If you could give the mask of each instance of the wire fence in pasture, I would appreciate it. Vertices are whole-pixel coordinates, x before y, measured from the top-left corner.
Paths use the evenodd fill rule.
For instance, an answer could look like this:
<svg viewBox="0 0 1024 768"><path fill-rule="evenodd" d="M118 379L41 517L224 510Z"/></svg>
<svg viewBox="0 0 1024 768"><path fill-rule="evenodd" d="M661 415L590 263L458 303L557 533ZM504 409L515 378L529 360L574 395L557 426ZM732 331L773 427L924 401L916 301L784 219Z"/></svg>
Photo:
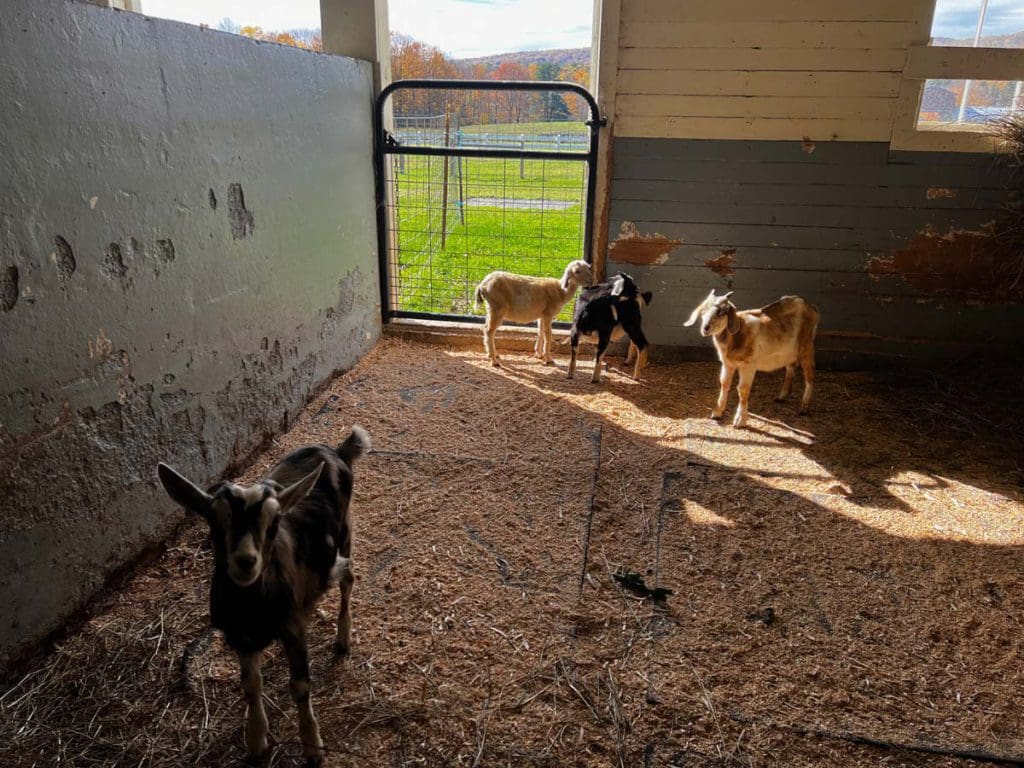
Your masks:
<svg viewBox="0 0 1024 768"><path fill-rule="evenodd" d="M483 310L473 310L475 286L491 271L501 270L539 276L559 277L570 260L587 257L592 200L591 165L595 151L594 130L586 121L564 119L568 111L551 97L566 84L546 84L551 90L488 99L463 90L451 92L435 114L395 114L392 132L382 133L378 150L383 259L385 312L392 316L482 318ZM530 118L500 122L519 98L523 107L512 117ZM542 119L547 108L557 119Z"/></svg>

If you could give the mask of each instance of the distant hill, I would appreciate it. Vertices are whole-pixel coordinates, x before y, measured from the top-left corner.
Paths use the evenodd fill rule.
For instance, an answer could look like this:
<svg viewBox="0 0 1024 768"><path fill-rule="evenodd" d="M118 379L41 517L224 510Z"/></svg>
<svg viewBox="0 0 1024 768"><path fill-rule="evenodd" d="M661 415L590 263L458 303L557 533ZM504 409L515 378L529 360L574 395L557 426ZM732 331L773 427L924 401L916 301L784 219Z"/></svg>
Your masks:
<svg viewBox="0 0 1024 768"><path fill-rule="evenodd" d="M979 47L1004 48L1024 48L1024 30L1008 34L984 36L979 41ZM969 47L973 45L973 38L947 38L937 37L932 39L932 44L942 46L964 46Z"/></svg>
<svg viewBox="0 0 1024 768"><path fill-rule="evenodd" d="M560 66L590 67L590 48L575 48L573 49L552 49L548 50L513 52L481 57L461 59L454 59L453 63L461 69L468 69L478 64L482 64L489 70L495 69L503 63L509 61L515 62L525 67L537 63L551 62Z"/></svg>

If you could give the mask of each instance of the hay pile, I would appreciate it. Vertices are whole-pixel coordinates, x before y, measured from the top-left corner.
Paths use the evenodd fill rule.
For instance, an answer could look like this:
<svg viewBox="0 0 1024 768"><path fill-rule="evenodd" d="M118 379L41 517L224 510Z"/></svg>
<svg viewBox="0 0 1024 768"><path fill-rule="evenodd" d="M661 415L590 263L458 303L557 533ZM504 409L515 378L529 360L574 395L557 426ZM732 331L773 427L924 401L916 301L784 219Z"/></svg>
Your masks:
<svg viewBox="0 0 1024 768"><path fill-rule="evenodd" d="M1014 196L1006 206L1003 216L995 222L994 236L999 246L1010 254L1010 268L1008 277L1011 281L1011 289L1016 287L1024 277L1024 112L1019 111L997 121L995 130L1006 150L1005 162L1013 168Z"/></svg>
<svg viewBox="0 0 1024 768"><path fill-rule="evenodd" d="M797 418L795 403L773 404L779 377L759 376L752 400L754 430L737 431L705 419L718 380L713 365L653 365L642 384L613 371L599 388L590 384L587 365L575 381L524 356L508 355L509 369L491 370L479 350L457 351L388 340L327 390L242 479L254 479L291 448L311 442L337 443L355 421L371 431L376 447L357 467L353 656L337 664L330 655L336 594L330 594L311 626L313 701L328 749L328 765L963 766L972 762L922 752L927 748L1024 755L1020 710L1023 590L1019 549L1024 541L1019 397L942 374L935 379L820 373L814 414ZM206 583L211 565L202 527L192 524L122 590L106 597L91 620L0 693L0 765L136 766L235 765L241 754L242 706L235 664L218 639L204 644ZM264 667L274 746L268 765L297 766L301 759L284 658L274 649ZM661 603L621 589L613 575L622 571L674 592ZM863 737L915 747L909 750L860 743Z"/></svg>

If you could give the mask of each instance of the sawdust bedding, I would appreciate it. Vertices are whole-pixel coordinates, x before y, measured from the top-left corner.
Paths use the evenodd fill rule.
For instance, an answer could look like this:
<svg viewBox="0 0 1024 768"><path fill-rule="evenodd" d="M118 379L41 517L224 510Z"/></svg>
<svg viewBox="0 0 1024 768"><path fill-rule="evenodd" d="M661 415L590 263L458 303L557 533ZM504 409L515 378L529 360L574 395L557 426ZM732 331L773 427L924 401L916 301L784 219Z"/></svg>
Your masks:
<svg viewBox="0 0 1024 768"><path fill-rule="evenodd" d="M761 376L753 389L751 430L735 430L706 419L718 381L710 364L651 365L640 383L613 369L600 386L590 385L587 367L567 382L564 359L553 369L524 356L506 355L506 369L491 369L482 353L384 339L356 368L337 379L240 479L253 481L290 449L313 442L338 443L354 422L370 430L376 448L356 466L354 650L348 661L332 661L333 592L311 622L314 700L331 765L792 766L965 766L975 761L928 753L928 748L1024 757L1021 711L1022 526L1020 396L1011 388L961 386L954 378L820 373L813 413L797 417L795 403L773 403L779 377ZM0 765L234 765L242 753L242 705L234 660L217 639L205 644L207 581L212 565L202 525L190 521L157 559L98 604L91 618L0 692ZM299 765L301 753L283 658L273 649L264 668L274 746L267 765ZM619 572L672 592L663 602L639 598L613 578Z"/></svg>

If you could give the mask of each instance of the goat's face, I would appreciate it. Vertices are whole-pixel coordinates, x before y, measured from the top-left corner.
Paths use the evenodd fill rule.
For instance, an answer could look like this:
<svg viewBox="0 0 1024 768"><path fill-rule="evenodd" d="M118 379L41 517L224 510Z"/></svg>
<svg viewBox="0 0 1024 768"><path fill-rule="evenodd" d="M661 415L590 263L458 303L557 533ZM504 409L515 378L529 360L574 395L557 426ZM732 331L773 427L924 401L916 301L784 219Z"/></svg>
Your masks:
<svg viewBox="0 0 1024 768"><path fill-rule="evenodd" d="M311 473L286 489L274 481L264 481L248 488L231 483L221 483L205 492L167 465L159 463L158 475L167 493L177 502L189 510L201 515L209 524L216 554L219 562L224 565L231 580L243 587L250 586L260 578L270 553L282 515L310 492L319 477L323 467L322 463Z"/></svg>
<svg viewBox="0 0 1024 768"><path fill-rule="evenodd" d="M564 275L563 280L567 287L574 286L587 286L593 284L593 274L590 266L586 261L580 260L576 260L567 265Z"/></svg>
<svg viewBox="0 0 1024 768"><path fill-rule="evenodd" d="M735 326L738 321L736 317L736 307L728 300L732 292L716 297L713 288L708 296L693 312L684 325L691 326L700 321L699 330L704 337L720 335L723 331L735 332Z"/></svg>

